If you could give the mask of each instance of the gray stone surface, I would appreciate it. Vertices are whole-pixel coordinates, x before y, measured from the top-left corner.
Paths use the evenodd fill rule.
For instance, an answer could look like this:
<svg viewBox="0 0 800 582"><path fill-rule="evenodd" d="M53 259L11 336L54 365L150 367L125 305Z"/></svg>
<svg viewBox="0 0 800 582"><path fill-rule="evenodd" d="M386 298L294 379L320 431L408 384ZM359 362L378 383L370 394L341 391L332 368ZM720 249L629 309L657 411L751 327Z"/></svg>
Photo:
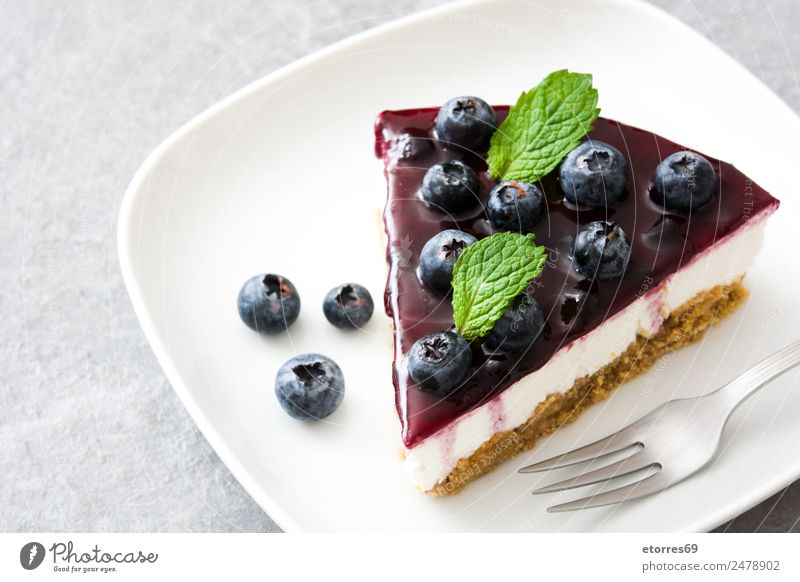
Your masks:
<svg viewBox="0 0 800 582"><path fill-rule="evenodd" d="M327 44L405 13L440 3L434 0L356 2L351 0L250 2L179 1L167 3L124 1L31 2L7 0L0 9L0 473L0 531L277 531L277 527L246 494L204 440L167 383L137 323L120 277L115 248L115 226L120 200L131 177L146 155L177 127L224 96L271 71ZM797 0L657 0L658 4L701 31L750 68L796 109L800 109L800 88L795 70L800 54ZM731 531L785 531L799 528L800 488L797 484L722 528Z"/></svg>

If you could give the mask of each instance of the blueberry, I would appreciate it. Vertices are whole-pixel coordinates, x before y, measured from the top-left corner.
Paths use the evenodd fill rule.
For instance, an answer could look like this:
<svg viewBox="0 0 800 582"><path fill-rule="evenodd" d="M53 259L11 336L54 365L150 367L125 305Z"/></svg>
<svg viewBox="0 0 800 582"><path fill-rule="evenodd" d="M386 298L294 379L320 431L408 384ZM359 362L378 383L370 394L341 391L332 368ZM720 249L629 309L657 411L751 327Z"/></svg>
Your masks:
<svg viewBox="0 0 800 582"><path fill-rule="evenodd" d="M490 193L487 205L487 211L490 222L495 229L504 231L529 232L545 217L546 209L545 199L539 187L531 183L515 181L505 181L496 185Z"/></svg>
<svg viewBox="0 0 800 582"><path fill-rule="evenodd" d="M422 388L445 395L461 384L468 374L472 360L472 354L468 342L462 337L451 331L431 333L421 338L414 343L410 351L408 359L408 371L413 381Z"/></svg>
<svg viewBox="0 0 800 582"><path fill-rule="evenodd" d="M705 158L693 152L687 151L681 151L673 154L664 159L657 167L653 181L658 201L669 209L687 211L701 206L709 202L716 190L717 180L713 167Z"/></svg>
<svg viewBox="0 0 800 582"><path fill-rule="evenodd" d="M239 315L244 323L253 330L266 334L275 334L288 328L298 317L301 305L299 294L291 281L279 275L273 274L262 274L254 277L245 282L239 293L237 303Z"/></svg>
<svg viewBox="0 0 800 582"><path fill-rule="evenodd" d="M412 161L423 159L433 151L433 144L430 138L425 135L417 135L410 133L403 133L392 142L389 153L394 160Z"/></svg>
<svg viewBox="0 0 800 582"><path fill-rule="evenodd" d="M317 420L327 417L337 409L343 400L345 388L344 379L341 369L332 359L320 354L308 353L296 356L283 364L278 371L275 382L275 392L280 404L289 415L300 420Z"/></svg>
<svg viewBox="0 0 800 582"><path fill-rule="evenodd" d="M483 342L484 347L491 352L519 353L529 348L540 335L544 326L544 314L538 303L530 293L524 292L514 300L486 335Z"/></svg>
<svg viewBox="0 0 800 582"><path fill-rule="evenodd" d="M482 152L487 150L492 135L496 129L497 125L494 109L481 99L470 96L463 96L451 99L442 106L437 114L435 126L438 139L461 146L471 151Z"/></svg>
<svg viewBox="0 0 800 582"><path fill-rule="evenodd" d="M581 332L585 330L590 322L592 317L596 314L599 308L599 296L596 285L593 285L589 291L571 291L564 293L562 303L560 309L560 318L563 323L569 326L573 332Z"/></svg>
<svg viewBox="0 0 800 582"><path fill-rule="evenodd" d="M421 196L429 204L444 212L457 212L476 205L480 186L477 175L469 166L457 160L438 163L430 167L424 177L421 190Z"/></svg>
<svg viewBox="0 0 800 582"><path fill-rule="evenodd" d="M594 221L581 228L573 243L571 251L574 267L579 274L589 278L596 278L602 280L616 278L622 275L626 268L629 260L631 251L629 239L621 228L616 223L608 221Z"/></svg>
<svg viewBox="0 0 800 582"><path fill-rule="evenodd" d="M559 181L566 198L571 202L594 207L602 207L613 204L621 198L627 186L627 163L621 152L609 144L597 141L586 141L571 151L559 167Z"/></svg>
<svg viewBox="0 0 800 582"><path fill-rule="evenodd" d="M453 229L449 229L434 235L424 246L420 254L419 273L420 280L429 287L444 294L450 291L453 268L464 249L477 241L475 237L465 232Z"/></svg>
<svg viewBox="0 0 800 582"><path fill-rule="evenodd" d="M323 303L323 311L328 321L336 327L342 329L351 329L363 327L369 320L374 310L374 303L368 290L363 286L353 283L336 286L328 292Z"/></svg>

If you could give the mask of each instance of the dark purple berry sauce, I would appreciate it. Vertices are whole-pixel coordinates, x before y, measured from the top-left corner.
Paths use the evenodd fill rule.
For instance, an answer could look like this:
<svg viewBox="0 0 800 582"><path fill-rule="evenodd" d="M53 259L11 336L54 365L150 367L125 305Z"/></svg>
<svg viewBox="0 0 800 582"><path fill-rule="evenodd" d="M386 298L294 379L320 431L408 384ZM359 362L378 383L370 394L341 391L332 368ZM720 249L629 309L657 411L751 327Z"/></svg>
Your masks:
<svg viewBox="0 0 800 582"><path fill-rule="evenodd" d="M395 326L395 355L393 378L404 443L411 447L473 409L484 404L523 377L543 366L559 349L588 332L647 292L722 238L741 227L753 216L778 205L778 201L731 165L707 156L719 178L719 187L709 204L685 214L664 211L651 192L651 179L659 161L684 147L654 134L600 117L588 137L614 145L628 159L628 189L624 197L610 208L579 208L565 200L553 171L539 183L547 199L547 215L534 230L538 244L547 246L549 258L543 274L530 286L546 317L545 331L522 356L507 357L487 356L476 341L473 350L473 371L463 386L446 398L419 388L410 380L402 360L417 339L432 332L449 329L453 324L450 299L425 288L417 278L418 259L424 243L440 230L456 228L481 238L493 233L482 206L455 217L427 207L418 194L426 170L435 163L453 159L465 160L478 174L482 188L479 196L483 204L496 182L489 177L484 159L471 153L442 147L432 134L437 108L382 112L376 122L376 155L384 161L389 194L383 217L388 238L387 257L390 266L384 305ZM592 282L574 272L569 254L572 241L580 226L597 219L618 222L631 241L631 259L623 278ZM499 123L507 116L508 106L495 107Z"/></svg>

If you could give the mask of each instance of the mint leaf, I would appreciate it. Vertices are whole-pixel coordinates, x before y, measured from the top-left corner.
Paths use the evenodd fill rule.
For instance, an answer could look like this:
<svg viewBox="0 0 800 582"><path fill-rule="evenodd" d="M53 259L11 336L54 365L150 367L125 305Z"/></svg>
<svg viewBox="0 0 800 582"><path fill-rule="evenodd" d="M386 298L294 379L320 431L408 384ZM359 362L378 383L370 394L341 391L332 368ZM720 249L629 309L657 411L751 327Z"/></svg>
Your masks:
<svg viewBox="0 0 800 582"><path fill-rule="evenodd" d="M495 179L536 182L555 168L566 155L580 143L581 138L589 132L600 111L597 107L598 97L597 91L593 88L591 75L560 70L550 74L535 88L522 94L515 105L511 108L507 117L492 137L487 159L490 173Z"/></svg>
<svg viewBox="0 0 800 582"><path fill-rule="evenodd" d="M459 332L465 339L472 340L485 335L494 325L514 299L525 289L530 281L541 274L546 258L545 247L536 245L533 233L525 235L507 232L492 235L469 246L462 252L454 267L452 280L454 321Z"/></svg>

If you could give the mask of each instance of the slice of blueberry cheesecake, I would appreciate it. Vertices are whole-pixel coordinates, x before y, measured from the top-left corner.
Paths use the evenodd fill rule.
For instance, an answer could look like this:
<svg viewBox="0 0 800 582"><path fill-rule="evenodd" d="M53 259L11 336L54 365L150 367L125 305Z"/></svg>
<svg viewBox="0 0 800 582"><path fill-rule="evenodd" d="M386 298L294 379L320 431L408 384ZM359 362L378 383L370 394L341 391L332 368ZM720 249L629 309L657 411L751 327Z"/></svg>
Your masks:
<svg viewBox="0 0 800 582"><path fill-rule="evenodd" d="M384 305L394 324L395 353L392 374L408 473L418 489L437 495L451 494L573 419L590 404L606 399L614 388L648 369L661 356L700 338L707 329L737 308L748 294L741 280L760 247L767 218L780 202L731 165L653 134L600 116L591 76L558 70L520 97L516 105L492 107L478 97L456 97L441 107L382 112L376 121L376 153L384 162L389 194L384 214L389 271Z"/></svg>

